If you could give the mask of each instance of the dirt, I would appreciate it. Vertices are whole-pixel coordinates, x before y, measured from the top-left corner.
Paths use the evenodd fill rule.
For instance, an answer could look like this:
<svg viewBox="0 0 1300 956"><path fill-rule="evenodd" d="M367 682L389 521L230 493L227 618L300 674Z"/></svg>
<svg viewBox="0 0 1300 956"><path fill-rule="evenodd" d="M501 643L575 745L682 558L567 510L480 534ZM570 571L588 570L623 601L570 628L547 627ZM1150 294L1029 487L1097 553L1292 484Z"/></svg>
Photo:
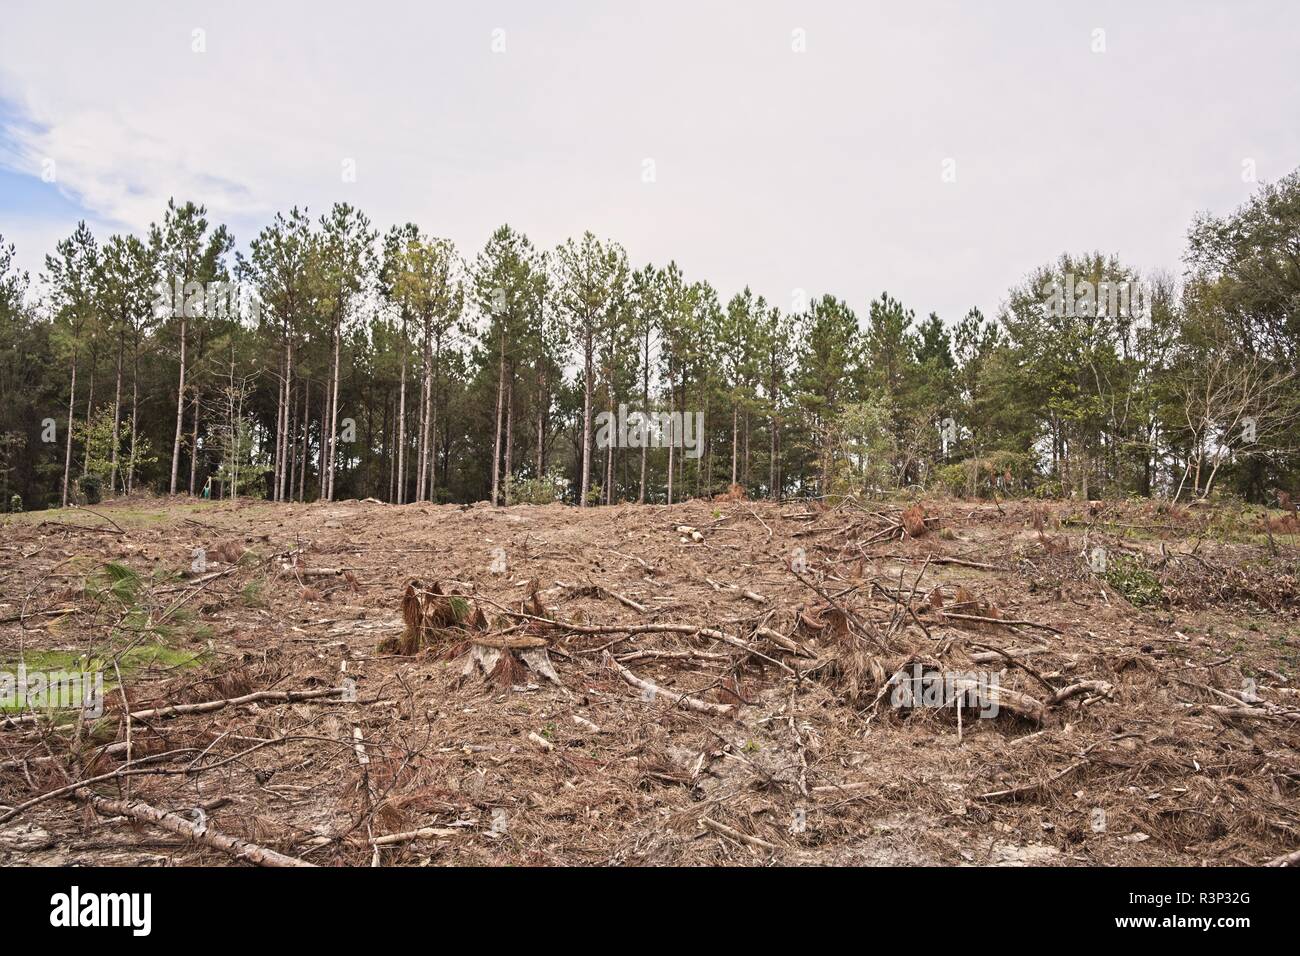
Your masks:
<svg viewBox="0 0 1300 956"><path fill-rule="evenodd" d="M86 653L105 674L104 716L79 722L65 713L0 726L0 804L11 809L81 779L132 770L24 808L0 824L0 864L236 864L230 856L187 837L91 809L89 795L142 801L208 828L317 865L769 865L1256 865L1300 847L1298 541L1234 512L1143 503L696 501L674 506L394 506L371 501L289 505L135 499L82 509L10 517L0 532L0 671L56 651ZM996 681L997 715L957 706L897 707L897 673L967 674ZM412 581L457 595L483 619L421 636L411 655L389 652L403 633L402 598ZM466 669L474 642L541 636L559 686L532 668ZM133 720L127 765L125 712L274 691L325 691L339 693ZM657 692L628 684L605 655ZM130 657L127 648L153 644L168 653ZM423 828L430 832L392 844L374 840ZM671 622L681 631L617 631ZM117 681L113 660L138 662Z"/></svg>

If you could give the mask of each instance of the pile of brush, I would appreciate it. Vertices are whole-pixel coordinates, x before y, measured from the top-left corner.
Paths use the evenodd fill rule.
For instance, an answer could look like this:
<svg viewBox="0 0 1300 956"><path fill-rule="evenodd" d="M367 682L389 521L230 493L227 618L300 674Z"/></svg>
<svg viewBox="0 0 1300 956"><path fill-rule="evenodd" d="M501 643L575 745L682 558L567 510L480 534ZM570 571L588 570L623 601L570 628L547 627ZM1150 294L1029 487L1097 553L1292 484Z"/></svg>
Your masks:
<svg viewBox="0 0 1300 956"><path fill-rule="evenodd" d="M462 680L481 670L496 686L509 687L522 683L530 670L558 685L562 684L550 661L548 653L550 625L533 619L546 617L546 609L540 601L536 580L530 582L519 616L523 622L496 628L482 608L462 594L445 592L437 581L427 587L418 581L409 582L403 594L402 607L404 626L401 634L385 638L379 645L379 652L411 655L429 648L444 660L463 659Z"/></svg>

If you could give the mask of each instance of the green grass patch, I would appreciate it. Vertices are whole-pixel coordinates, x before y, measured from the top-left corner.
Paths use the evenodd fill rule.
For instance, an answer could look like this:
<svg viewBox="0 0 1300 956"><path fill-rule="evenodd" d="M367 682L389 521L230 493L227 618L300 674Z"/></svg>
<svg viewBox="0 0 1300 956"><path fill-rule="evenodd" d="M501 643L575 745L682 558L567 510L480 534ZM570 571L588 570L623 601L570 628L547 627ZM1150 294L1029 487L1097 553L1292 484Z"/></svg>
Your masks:
<svg viewBox="0 0 1300 956"><path fill-rule="evenodd" d="M9 675L15 683L20 662L28 675L63 673L73 674L102 672L104 693L117 686L117 671L125 681L142 674L190 668L198 665L204 656L204 652L178 650L161 644L145 644L128 649L117 659L117 670L113 667L111 654L88 654L73 650L54 649L25 651L20 658L0 661L0 674ZM20 701L0 697L0 712L14 712L25 709Z"/></svg>

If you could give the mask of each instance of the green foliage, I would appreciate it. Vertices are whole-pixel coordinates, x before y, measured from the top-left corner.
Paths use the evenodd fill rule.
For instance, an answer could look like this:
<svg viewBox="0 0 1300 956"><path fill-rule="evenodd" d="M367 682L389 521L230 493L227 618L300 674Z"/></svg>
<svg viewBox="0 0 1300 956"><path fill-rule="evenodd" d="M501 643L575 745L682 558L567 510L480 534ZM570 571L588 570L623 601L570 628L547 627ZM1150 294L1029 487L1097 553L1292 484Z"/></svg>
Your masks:
<svg viewBox="0 0 1300 956"><path fill-rule="evenodd" d="M1138 558L1125 554L1114 554L1108 559L1104 578L1110 585L1136 607L1156 606L1163 602L1163 591L1160 581Z"/></svg>
<svg viewBox="0 0 1300 956"><path fill-rule="evenodd" d="M79 477L77 484L80 495L84 502L91 505L98 504L102 501L103 482L99 474L89 473Z"/></svg>
<svg viewBox="0 0 1300 956"><path fill-rule="evenodd" d="M448 598L448 603L455 617L456 622L463 623L467 621L472 613L472 609L468 600L462 597L453 595Z"/></svg>
<svg viewBox="0 0 1300 956"><path fill-rule="evenodd" d="M543 505L562 500L566 481L556 474L542 477L517 480L511 484L509 504L526 504Z"/></svg>
<svg viewBox="0 0 1300 956"><path fill-rule="evenodd" d="M115 562L107 562L86 581L86 592L88 596L98 599L109 599L122 606L132 606L138 601L144 583L139 574L126 566Z"/></svg>
<svg viewBox="0 0 1300 956"><path fill-rule="evenodd" d="M859 494L874 496L895 489L898 483L894 466L897 446L892 433L889 411L881 402L850 402L838 416L835 427L838 440L837 466L829 489L832 494Z"/></svg>
<svg viewBox="0 0 1300 956"><path fill-rule="evenodd" d="M949 494L960 497L986 498L996 493L1002 496L1009 496L1027 488L1034 475L1033 455L1025 453L997 450L983 457L966 459L960 462L937 469L934 476L936 484Z"/></svg>

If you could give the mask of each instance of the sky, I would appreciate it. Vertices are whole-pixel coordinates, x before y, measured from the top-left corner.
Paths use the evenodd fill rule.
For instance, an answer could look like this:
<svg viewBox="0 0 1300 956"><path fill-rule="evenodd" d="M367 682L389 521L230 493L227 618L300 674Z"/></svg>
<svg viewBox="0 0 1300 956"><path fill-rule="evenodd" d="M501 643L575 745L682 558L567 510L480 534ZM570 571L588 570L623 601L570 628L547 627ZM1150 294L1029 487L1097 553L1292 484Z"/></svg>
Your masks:
<svg viewBox="0 0 1300 956"><path fill-rule="evenodd" d="M337 200L357 205L381 228L411 220L471 256L506 221L546 249L587 230L622 243L634 266L676 260L689 280L708 279L725 298L746 285L786 309L823 292L845 298L861 317L884 290L913 310L954 322L973 306L995 315L1009 288L1064 252L1104 251L1139 269L1180 272L1187 228L1197 212L1228 213L1263 183L1300 168L1300 4L1293 2L1021 2L570 2L233 2L6 0L0 10L0 233L35 277L55 243L84 218L102 239L114 231L144 232L172 197L199 202L234 231L241 249L276 212L299 204L318 216Z"/></svg>

